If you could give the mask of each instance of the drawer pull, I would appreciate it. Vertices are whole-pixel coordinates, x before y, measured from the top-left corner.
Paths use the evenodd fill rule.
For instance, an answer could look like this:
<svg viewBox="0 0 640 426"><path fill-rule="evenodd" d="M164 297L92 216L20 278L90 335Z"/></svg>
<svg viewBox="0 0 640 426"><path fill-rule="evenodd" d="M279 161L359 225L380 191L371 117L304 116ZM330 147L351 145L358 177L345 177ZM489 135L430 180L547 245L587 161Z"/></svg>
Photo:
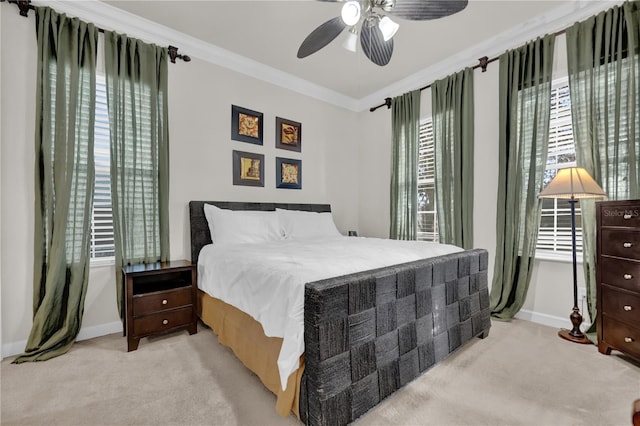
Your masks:
<svg viewBox="0 0 640 426"><path fill-rule="evenodd" d="M625 280L629 280L632 279L632 275L630 274L624 274L623 277Z"/></svg>
<svg viewBox="0 0 640 426"><path fill-rule="evenodd" d="M632 217L632 215L627 213L628 214L624 214L623 218L626 220L631 219Z"/></svg>
<svg viewBox="0 0 640 426"><path fill-rule="evenodd" d="M630 242L625 242L624 244L623 242L623 247L626 248L630 248L632 247L632 243Z"/></svg>
<svg viewBox="0 0 640 426"><path fill-rule="evenodd" d="M625 343L631 343L635 340L633 338L629 337L625 337L624 339Z"/></svg>
<svg viewBox="0 0 640 426"><path fill-rule="evenodd" d="M163 325L166 325L170 322L166 319L164 319L162 322Z"/></svg>
<svg viewBox="0 0 640 426"><path fill-rule="evenodd" d="M166 305L168 303L167 299L163 299L161 303L163 304L161 305Z"/></svg>
<svg viewBox="0 0 640 426"><path fill-rule="evenodd" d="M623 308L624 311L630 311L632 310L632 306L628 305L624 305Z"/></svg>

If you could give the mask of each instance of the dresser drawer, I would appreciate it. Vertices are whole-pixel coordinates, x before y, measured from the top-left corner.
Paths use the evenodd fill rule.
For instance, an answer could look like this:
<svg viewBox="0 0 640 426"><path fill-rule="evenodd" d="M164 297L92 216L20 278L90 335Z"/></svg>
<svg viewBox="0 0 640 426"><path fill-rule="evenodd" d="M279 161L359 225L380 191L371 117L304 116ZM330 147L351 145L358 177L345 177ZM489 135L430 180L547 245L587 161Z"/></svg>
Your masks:
<svg viewBox="0 0 640 426"><path fill-rule="evenodd" d="M618 321L606 315L603 315L603 340L609 345L621 351L629 354L635 357L640 357L640 328L630 326L624 323Z"/></svg>
<svg viewBox="0 0 640 426"><path fill-rule="evenodd" d="M173 309L178 307L187 306L192 304L192 286L162 291L140 294L133 297L133 315L136 316L157 312L162 310Z"/></svg>
<svg viewBox="0 0 640 426"><path fill-rule="evenodd" d="M142 336L151 334L190 324L192 320L193 309L190 307L161 312L134 319L133 327L135 336Z"/></svg>
<svg viewBox="0 0 640 426"><path fill-rule="evenodd" d="M601 206L601 226L613 226L636 227L640 227L640 209L637 204L633 205L619 205Z"/></svg>
<svg viewBox="0 0 640 426"><path fill-rule="evenodd" d="M603 228L601 231L601 254L614 256L632 259L636 259L640 258L640 232L623 229L610 229Z"/></svg>
<svg viewBox="0 0 640 426"><path fill-rule="evenodd" d="M601 262L599 266L601 273L600 277L602 283L636 292L640 292L640 262L604 256L600 256Z"/></svg>
<svg viewBox="0 0 640 426"><path fill-rule="evenodd" d="M640 329L640 293L633 293L603 285L602 288L602 313L608 316L624 322Z"/></svg>

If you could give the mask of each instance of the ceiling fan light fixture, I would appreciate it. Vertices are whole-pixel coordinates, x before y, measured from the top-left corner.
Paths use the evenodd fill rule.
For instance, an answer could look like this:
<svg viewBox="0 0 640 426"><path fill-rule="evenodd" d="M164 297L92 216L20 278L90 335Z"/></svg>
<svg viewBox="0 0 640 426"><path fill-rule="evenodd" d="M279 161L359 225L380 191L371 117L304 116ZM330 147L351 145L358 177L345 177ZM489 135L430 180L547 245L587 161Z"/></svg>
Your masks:
<svg viewBox="0 0 640 426"><path fill-rule="evenodd" d="M358 23L360 19L361 15L361 7L359 2L351 0L345 3L342 8L341 15L342 19L347 26L352 26Z"/></svg>
<svg viewBox="0 0 640 426"><path fill-rule="evenodd" d="M355 53L357 50L357 38L358 40L356 27L352 27L350 31L347 34L347 36L345 40L342 45L346 50L350 51Z"/></svg>
<svg viewBox="0 0 640 426"><path fill-rule="evenodd" d="M384 16L379 20L378 26L383 35L384 41L390 40L397 32L399 28L399 24L390 19L388 16Z"/></svg>

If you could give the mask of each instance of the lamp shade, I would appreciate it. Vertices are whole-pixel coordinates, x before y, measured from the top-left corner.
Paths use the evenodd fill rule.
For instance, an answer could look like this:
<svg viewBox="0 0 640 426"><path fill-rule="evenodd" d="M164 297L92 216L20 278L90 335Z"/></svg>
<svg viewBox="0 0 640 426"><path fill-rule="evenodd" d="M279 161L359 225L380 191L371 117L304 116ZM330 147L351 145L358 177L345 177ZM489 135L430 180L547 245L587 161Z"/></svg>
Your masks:
<svg viewBox="0 0 640 426"><path fill-rule="evenodd" d="M381 31L383 35L383 40L387 41L395 35L399 28L399 24L391 20L387 15L381 18L378 24L378 26Z"/></svg>
<svg viewBox="0 0 640 426"><path fill-rule="evenodd" d="M347 37L344 41L342 45L344 48L352 52L356 52L357 48L357 34L354 26L354 28L347 33Z"/></svg>
<svg viewBox="0 0 640 426"><path fill-rule="evenodd" d="M606 194L598 184L588 173L584 168L578 167L571 167L569 168L559 169L556 175L548 185L543 190L537 197L542 198L573 199L588 198L601 198L606 197Z"/></svg>

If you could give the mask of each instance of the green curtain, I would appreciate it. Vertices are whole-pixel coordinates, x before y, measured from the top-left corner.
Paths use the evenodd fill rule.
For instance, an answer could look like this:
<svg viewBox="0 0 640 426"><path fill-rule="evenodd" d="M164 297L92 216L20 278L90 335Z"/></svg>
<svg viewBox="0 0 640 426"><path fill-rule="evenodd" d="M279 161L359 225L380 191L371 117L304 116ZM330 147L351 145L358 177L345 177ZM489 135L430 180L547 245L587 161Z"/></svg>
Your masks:
<svg viewBox="0 0 640 426"><path fill-rule="evenodd" d="M435 173L437 209L440 242L459 246L470 250L473 246L473 230L474 118L474 104L473 69L467 67L465 70L433 83L431 87L434 143L435 147Z"/></svg>
<svg viewBox="0 0 640 426"><path fill-rule="evenodd" d="M492 316L498 319L509 320L519 311L525 300L532 272L541 208L537 195L543 188L543 177L547 158L552 70L555 36L548 35L500 55L499 98L499 175L497 213L497 235L496 254L490 300Z"/></svg>
<svg viewBox="0 0 640 426"><path fill-rule="evenodd" d="M392 164L391 187L391 213L390 238L404 240L415 240L417 236L417 173L419 124L420 110L420 90L416 90L397 97L392 100Z"/></svg>
<svg viewBox="0 0 640 426"><path fill-rule="evenodd" d="M33 323L24 353L15 359L14 363L45 360L67 353L80 330L88 279L91 213L94 183L95 70L98 30L92 25L56 12L48 7L36 7L36 28L38 49L36 103L35 158L35 202Z"/></svg>
<svg viewBox="0 0 640 426"><path fill-rule="evenodd" d="M640 85L640 55L638 51L640 35L640 2L627 2L596 15L567 29L567 45L569 80L574 138L576 145L577 164L589 172L612 200L640 198ZM595 331L596 297L595 257L596 253L595 200L580 200L583 232L583 264L587 293L587 305L592 324L590 333Z"/></svg>
<svg viewBox="0 0 640 426"><path fill-rule="evenodd" d="M168 212L169 180L169 149L167 108L168 64L167 49L153 45L112 32L106 31L105 36L105 62L108 108L110 120L111 152L111 185L114 225L118 306L123 316L122 266L129 264L151 263L169 260L169 235Z"/></svg>

